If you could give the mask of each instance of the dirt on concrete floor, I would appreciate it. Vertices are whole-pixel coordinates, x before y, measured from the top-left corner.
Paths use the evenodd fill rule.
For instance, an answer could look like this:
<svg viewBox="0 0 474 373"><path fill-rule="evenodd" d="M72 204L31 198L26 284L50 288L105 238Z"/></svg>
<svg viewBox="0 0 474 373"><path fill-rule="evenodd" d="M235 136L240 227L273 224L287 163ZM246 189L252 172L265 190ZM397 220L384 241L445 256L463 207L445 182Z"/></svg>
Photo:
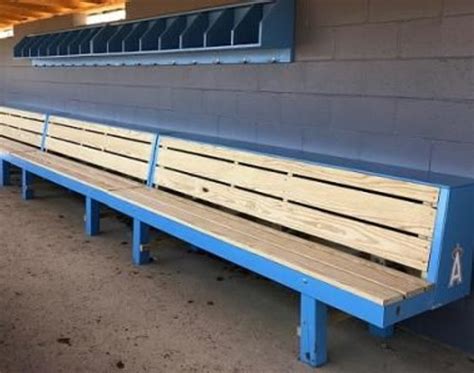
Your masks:
<svg viewBox="0 0 474 373"><path fill-rule="evenodd" d="M133 266L130 259L130 227L126 219L112 212L106 212L102 220L102 234L94 239L83 234L83 202L81 198L62 189L41 185L36 200L21 202L18 185L0 189L0 373L23 372L46 373L69 372L313 372L297 361L298 341L296 330L298 319L298 294L212 256L192 251L186 244L157 232L153 235L152 250L156 261L141 268ZM331 312L329 335L329 363L320 372L458 373L474 372L474 362L461 353L401 330L390 341L384 342L370 336L362 322Z"/></svg>

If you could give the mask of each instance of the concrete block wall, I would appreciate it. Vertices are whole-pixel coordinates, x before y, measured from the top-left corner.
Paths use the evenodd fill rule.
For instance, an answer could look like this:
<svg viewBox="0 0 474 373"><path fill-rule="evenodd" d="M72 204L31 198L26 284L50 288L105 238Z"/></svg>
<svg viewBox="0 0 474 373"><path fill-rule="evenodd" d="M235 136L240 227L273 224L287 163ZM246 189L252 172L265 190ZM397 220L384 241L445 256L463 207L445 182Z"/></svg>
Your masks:
<svg viewBox="0 0 474 373"><path fill-rule="evenodd" d="M139 125L158 127L232 138L397 165L426 170L474 176L474 2L467 0L339 0L297 0L296 63L288 65L238 66L150 67L56 69L32 69L28 64L10 59L12 40L0 42L3 102L16 105L31 105ZM19 34L30 32L72 27L75 21L70 17L34 23L19 28ZM135 17L149 15L150 8L136 0L129 5ZM168 12L166 7L157 11Z"/></svg>
<svg viewBox="0 0 474 373"><path fill-rule="evenodd" d="M247 65L225 66L65 68L34 69L26 62L14 61L11 57L14 40L0 41L0 99L3 103L20 106L25 105L122 122L131 125L163 128L268 144L419 169L474 177L474 0L297 0L296 62L288 65ZM456 321L445 327L474 339L474 323L471 316L474 309L474 302L472 298L435 315ZM448 336L438 322L428 318L416 325L435 323L440 338L474 351L473 344ZM56 22L59 29L72 26L72 21L63 19L37 23L26 26L30 30L44 31ZM134 0L133 17L150 16L148 7L140 6L140 0Z"/></svg>

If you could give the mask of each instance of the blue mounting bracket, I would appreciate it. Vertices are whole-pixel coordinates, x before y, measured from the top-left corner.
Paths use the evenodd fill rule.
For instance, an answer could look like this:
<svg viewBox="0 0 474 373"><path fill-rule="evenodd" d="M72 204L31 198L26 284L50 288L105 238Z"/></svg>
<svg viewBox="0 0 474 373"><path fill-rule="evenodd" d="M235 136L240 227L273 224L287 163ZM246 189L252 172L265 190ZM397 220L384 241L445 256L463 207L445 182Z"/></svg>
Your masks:
<svg viewBox="0 0 474 373"><path fill-rule="evenodd" d="M241 4L165 16L156 18L121 22L45 34L26 36L14 48L14 57L31 59L34 66L44 67L65 66L151 65L235 64L240 63L288 63L293 61L294 51L295 0L258 0L250 4Z"/></svg>

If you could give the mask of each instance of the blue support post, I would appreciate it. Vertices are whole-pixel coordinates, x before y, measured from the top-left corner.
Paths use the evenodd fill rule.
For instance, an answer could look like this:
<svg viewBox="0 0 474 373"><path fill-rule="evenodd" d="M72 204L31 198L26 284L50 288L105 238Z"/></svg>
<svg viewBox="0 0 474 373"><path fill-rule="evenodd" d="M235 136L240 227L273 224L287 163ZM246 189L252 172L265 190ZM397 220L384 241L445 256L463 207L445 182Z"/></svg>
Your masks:
<svg viewBox="0 0 474 373"><path fill-rule="evenodd" d="M10 165L9 163L5 161L0 159L0 185L1 187L5 186L10 185Z"/></svg>
<svg viewBox="0 0 474 373"><path fill-rule="evenodd" d="M394 326L392 325L385 328L380 328L370 324L369 326L369 330L370 334L378 338L384 339L391 338L394 334Z"/></svg>
<svg viewBox="0 0 474 373"><path fill-rule="evenodd" d="M134 217L133 224L133 246L132 250L133 260L134 264L139 265L146 264L150 262L150 254L146 246L149 242L150 239L149 234L149 226L138 219Z"/></svg>
<svg viewBox="0 0 474 373"><path fill-rule="evenodd" d="M95 200L88 196L86 196L85 207L86 212L85 215L85 228L87 236L94 236L100 233L100 206L99 202Z"/></svg>
<svg viewBox="0 0 474 373"><path fill-rule="evenodd" d="M300 336L300 359L301 361L314 367L318 367L324 365L327 361L327 306L313 298L304 294L301 294L301 307L300 311L301 315Z"/></svg>
<svg viewBox="0 0 474 373"><path fill-rule="evenodd" d="M22 168L22 198L25 200L29 200L34 198L34 192L32 187L34 175L26 170Z"/></svg>

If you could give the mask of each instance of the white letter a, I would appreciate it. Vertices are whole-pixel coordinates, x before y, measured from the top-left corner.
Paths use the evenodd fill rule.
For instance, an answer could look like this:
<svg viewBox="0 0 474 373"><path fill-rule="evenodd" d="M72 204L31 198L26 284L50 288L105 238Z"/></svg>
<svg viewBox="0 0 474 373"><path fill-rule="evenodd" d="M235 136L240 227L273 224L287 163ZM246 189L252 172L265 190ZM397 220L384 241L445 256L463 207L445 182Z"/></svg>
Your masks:
<svg viewBox="0 0 474 373"><path fill-rule="evenodd" d="M461 258L462 250L458 245L454 251L453 254L453 258L454 260L451 275L449 286L450 288L456 285L458 285L462 284L463 279L462 278L462 273Z"/></svg>

